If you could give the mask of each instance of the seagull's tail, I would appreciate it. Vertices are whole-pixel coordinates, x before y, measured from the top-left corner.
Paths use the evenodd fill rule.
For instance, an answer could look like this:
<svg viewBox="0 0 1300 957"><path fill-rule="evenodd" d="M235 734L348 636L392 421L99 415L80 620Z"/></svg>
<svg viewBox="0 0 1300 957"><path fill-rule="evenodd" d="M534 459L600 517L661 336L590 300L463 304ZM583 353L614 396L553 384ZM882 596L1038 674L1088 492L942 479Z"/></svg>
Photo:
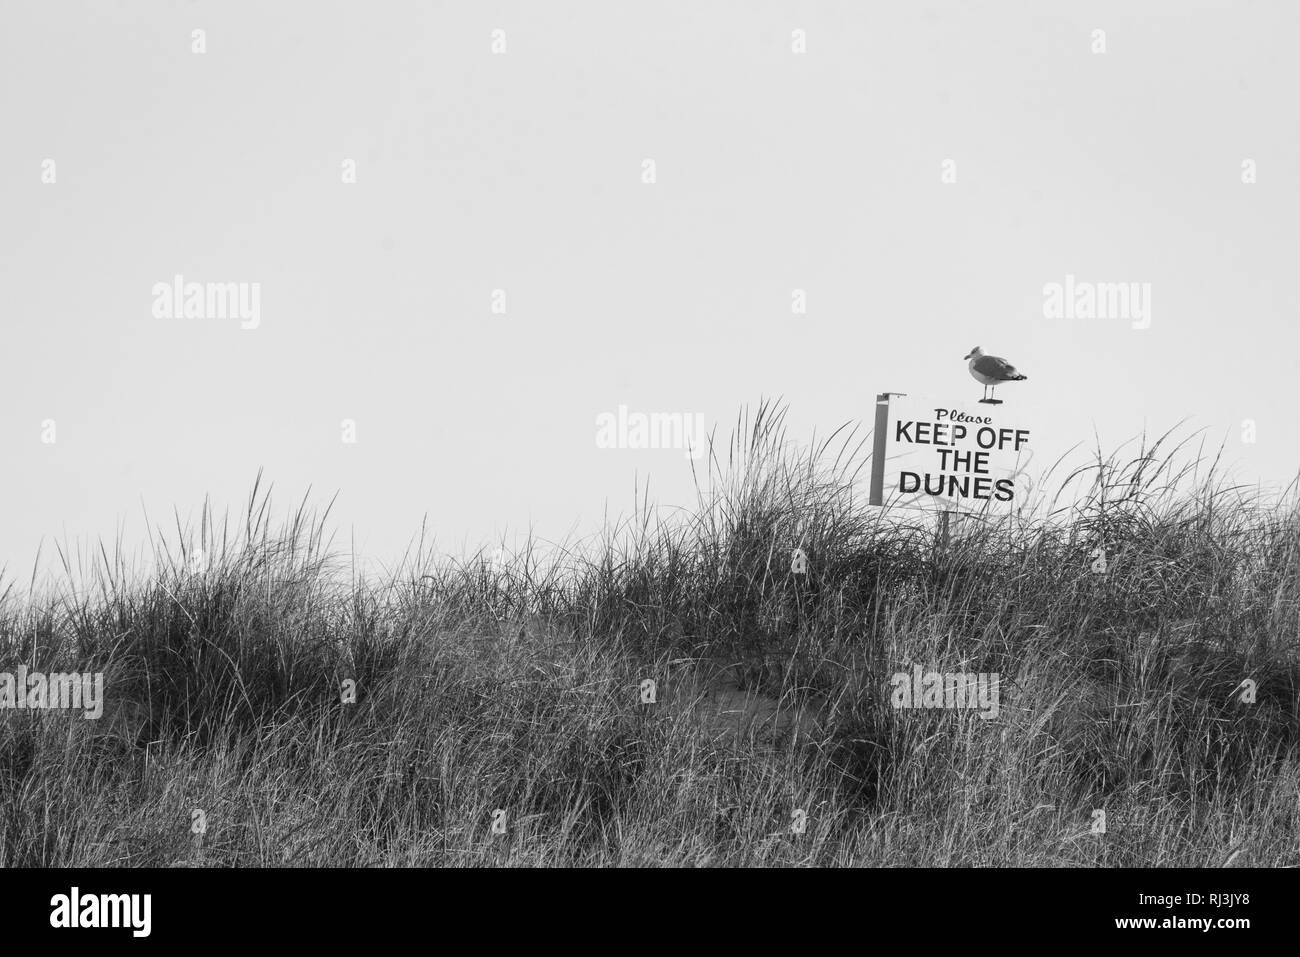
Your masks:
<svg viewBox="0 0 1300 957"><path fill-rule="evenodd" d="M1027 380L1028 377L1022 374L1018 373L1014 375L1009 377L1009 381L1016 381Z"/></svg>

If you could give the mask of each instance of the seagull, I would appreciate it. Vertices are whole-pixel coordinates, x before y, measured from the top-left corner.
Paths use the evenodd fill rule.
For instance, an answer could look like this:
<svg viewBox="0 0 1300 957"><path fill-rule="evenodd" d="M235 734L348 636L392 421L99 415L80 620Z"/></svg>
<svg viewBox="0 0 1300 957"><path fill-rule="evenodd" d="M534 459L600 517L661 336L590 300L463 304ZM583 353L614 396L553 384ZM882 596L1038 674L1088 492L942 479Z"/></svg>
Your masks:
<svg viewBox="0 0 1300 957"><path fill-rule="evenodd" d="M999 405L1001 400L989 397L989 388L1004 382L1026 380L1028 376L1018 373L1014 366L1001 357L986 355L978 345L970 351L964 358L969 360L968 368L972 377L985 386L985 395L981 402Z"/></svg>

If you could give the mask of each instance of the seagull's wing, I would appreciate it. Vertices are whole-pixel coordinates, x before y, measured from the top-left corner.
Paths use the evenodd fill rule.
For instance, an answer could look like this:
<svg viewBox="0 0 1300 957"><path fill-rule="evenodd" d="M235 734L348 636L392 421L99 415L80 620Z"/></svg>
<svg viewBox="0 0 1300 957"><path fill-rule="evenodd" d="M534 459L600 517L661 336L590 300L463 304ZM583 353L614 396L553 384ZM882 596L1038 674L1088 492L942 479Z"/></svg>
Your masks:
<svg viewBox="0 0 1300 957"><path fill-rule="evenodd" d="M990 378L1005 379L1010 379L1018 374L1015 367L999 356L985 355L977 358L974 364L974 370Z"/></svg>

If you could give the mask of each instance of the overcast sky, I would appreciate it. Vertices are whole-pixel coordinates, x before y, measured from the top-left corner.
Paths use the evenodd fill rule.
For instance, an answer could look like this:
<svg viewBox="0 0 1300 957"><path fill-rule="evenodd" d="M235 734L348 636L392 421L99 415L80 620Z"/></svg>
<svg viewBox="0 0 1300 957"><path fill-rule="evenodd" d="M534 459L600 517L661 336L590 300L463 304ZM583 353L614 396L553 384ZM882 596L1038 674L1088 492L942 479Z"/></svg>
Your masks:
<svg viewBox="0 0 1300 957"><path fill-rule="evenodd" d="M649 475L660 502L688 502L691 470L681 449L600 448L597 423L602 412L688 413L726 432L742 404L784 395L795 438L871 417L879 390L979 399L962 357L975 345L1009 359L1031 378L1003 389L1004 409L1034 417L1040 459L1100 434L1103 446L1186 420L1220 442L1244 480L1286 483L1298 468L1297 355L1300 70L1294 52L1300 9L1294 2L1043 3L683 2L33 2L6 0L0 13L0 281L5 358L0 370L0 564L24 578L41 540L144 539L142 502L158 522L211 500L238 508L261 467L283 499L338 497L336 523L366 556L395 558L426 514L441 546L453 552L523 530L558 539L630 508L634 477ZM183 282L258 284L258 317L168 315L157 288ZM1135 282L1141 316L1053 315L1045 286Z"/></svg>

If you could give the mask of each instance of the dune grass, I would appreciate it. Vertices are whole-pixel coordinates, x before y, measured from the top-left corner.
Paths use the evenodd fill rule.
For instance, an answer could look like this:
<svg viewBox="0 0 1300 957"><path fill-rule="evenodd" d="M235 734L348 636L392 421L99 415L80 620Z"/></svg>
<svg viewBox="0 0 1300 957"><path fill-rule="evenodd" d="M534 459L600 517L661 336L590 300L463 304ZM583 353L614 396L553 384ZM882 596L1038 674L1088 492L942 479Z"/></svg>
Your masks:
<svg viewBox="0 0 1300 957"><path fill-rule="evenodd" d="M283 527L273 527L269 492L255 485L245 515L159 536L148 572L107 548L45 588L0 581L0 671L104 672L107 703L101 720L55 711L0 711L0 862L7 866L768 865L1300 865L1300 510L1227 485L1202 453L1164 440L1092 463L1056 481L1061 494L1031 515L958 522L944 548L924 519L865 507L857 494L864 446L850 429L802 448L787 441L781 410L769 404L740 419L729 446L712 450L701 465L694 513L661 516L648 505L592 543L450 562L418 540L399 565L376 578L356 574L328 539L329 515L301 506ZM999 674L1000 713L892 707L889 678L913 662L942 671ZM741 690L817 716L815 728L780 734L758 724L722 736L708 713L708 672L732 664ZM808 574L791 573L792 549L808 554ZM656 702L642 701L644 680L656 681Z"/></svg>

